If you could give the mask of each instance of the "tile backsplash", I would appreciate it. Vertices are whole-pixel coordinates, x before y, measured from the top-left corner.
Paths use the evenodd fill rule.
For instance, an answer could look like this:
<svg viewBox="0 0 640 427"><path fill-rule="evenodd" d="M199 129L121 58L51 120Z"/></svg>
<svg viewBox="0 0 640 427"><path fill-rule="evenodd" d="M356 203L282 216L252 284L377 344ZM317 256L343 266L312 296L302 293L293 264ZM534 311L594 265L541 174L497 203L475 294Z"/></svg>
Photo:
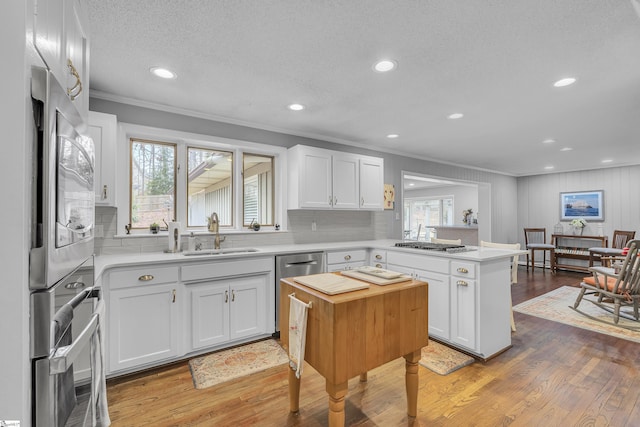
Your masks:
<svg viewBox="0 0 640 427"><path fill-rule="evenodd" d="M335 211L291 210L288 214L288 230L279 232L262 231L238 234L225 234L222 229L220 235L225 237L222 247L238 247L327 242L354 241L386 238L387 228L387 221L391 220L392 211ZM117 208L109 207L96 207L96 225L103 228L103 237L95 238L95 251L97 255L106 254L157 252L163 251L168 246L167 235L154 235L119 237L113 237L117 234L123 236L124 230L117 230ZM205 234L197 236L204 249L213 248L213 235ZM181 248L186 249L187 239L183 235ZM312 229L315 222L315 231Z"/></svg>

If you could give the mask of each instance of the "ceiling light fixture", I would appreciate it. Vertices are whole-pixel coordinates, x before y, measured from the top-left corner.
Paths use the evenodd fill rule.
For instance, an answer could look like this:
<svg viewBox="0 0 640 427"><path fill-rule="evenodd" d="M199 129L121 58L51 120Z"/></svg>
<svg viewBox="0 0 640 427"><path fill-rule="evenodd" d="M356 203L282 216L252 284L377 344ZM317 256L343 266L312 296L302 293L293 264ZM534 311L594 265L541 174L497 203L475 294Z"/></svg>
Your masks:
<svg viewBox="0 0 640 427"><path fill-rule="evenodd" d="M168 69L160 67L152 67L150 70L151 73L158 77L166 79L173 79L177 78L177 74L172 71Z"/></svg>
<svg viewBox="0 0 640 427"><path fill-rule="evenodd" d="M613 159L605 159L600 162L604 163L609 163L613 162Z"/></svg>
<svg viewBox="0 0 640 427"><path fill-rule="evenodd" d="M554 169L554 166L550 165L549 166L545 166L544 169L546 170L550 170Z"/></svg>
<svg viewBox="0 0 640 427"><path fill-rule="evenodd" d="M567 151L571 151L574 149L570 147L564 147L559 150L565 152Z"/></svg>
<svg viewBox="0 0 640 427"><path fill-rule="evenodd" d="M396 68L397 67L397 63L395 61L391 60L382 60L373 65L374 70L381 73L390 71Z"/></svg>
<svg viewBox="0 0 640 427"><path fill-rule="evenodd" d="M301 104L293 103L288 106L289 109L293 111L300 111L305 109L305 106Z"/></svg>
<svg viewBox="0 0 640 427"><path fill-rule="evenodd" d="M566 78L564 78L557 81L552 85L555 87L563 87L568 86L576 82L576 78L570 77Z"/></svg>
<svg viewBox="0 0 640 427"><path fill-rule="evenodd" d="M461 113L453 113L448 116L449 119L459 119L465 116Z"/></svg>
<svg viewBox="0 0 640 427"><path fill-rule="evenodd" d="M399 135L397 134L388 134L386 137L389 139L394 139L399 137Z"/></svg>
<svg viewBox="0 0 640 427"><path fill-rule="evenodd" d="M544 144L550 144L555 142L555 140L550 138L546 139L541 142Z"/></svg>

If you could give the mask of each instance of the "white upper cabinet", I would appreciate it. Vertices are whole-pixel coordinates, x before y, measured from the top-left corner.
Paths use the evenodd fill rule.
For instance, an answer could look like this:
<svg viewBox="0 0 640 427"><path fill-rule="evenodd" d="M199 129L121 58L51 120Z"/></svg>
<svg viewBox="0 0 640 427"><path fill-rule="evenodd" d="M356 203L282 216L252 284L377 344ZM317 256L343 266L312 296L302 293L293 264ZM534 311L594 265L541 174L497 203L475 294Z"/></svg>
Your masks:
<svg viewBox="0 0 640 427"><path fill-rule="evenodd" d="M359 167L360 173L360 208L370 210L382 210L384 207L384 168L383 159L379 158L368 157L360 159Z"/></svg>
<svg viewBox="0 0 640 427"><path fill-rule="evenodd" d="M80 0L36 0L35 7L34 45L42 58L55 77L66 90L69 97L74 103L81 115L86 121L88 117L89 70L88 19L84 2Z"/></svg>
<svg viewBox="0 0 640 427"><path fill-rule="evenodd" d="M116 159L117 117L114 115L90 111L89 114L89 133L94 142L95 150L95 162L94 177L95 199L96 205L107 206L115 206L115 181Z"/></svg>
<svg viewBox="0 0 640 427"><path fill-rule="evenodd" d="M300 145L289 148L288 195L288 209L314 209L377 210L383 208L383 159L356 155Z"/></svg>

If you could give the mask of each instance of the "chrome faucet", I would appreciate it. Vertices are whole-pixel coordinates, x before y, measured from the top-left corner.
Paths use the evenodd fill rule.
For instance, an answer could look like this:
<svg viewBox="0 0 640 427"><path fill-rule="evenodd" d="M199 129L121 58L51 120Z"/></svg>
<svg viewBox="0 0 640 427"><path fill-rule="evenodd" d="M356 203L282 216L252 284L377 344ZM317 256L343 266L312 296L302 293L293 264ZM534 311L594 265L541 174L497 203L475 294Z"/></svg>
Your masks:
<svg viewBox="0 0 640 427"><path fill-rule="evenodd" d="M209 219L209 231L215 233L214 245L214 249L220 249L220 243L225 241L226 237L220 238L219 231L219 219L217 213L213 212Z"/></svg>

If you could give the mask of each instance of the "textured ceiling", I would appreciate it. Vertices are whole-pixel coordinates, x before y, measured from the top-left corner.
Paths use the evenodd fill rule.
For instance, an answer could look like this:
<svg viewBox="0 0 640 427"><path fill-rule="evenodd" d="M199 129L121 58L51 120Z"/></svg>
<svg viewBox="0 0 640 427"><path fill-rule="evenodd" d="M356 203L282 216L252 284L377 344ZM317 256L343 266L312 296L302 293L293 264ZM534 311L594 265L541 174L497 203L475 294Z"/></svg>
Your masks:
<svg viewBox="0 0 640 427"><path fill-rule="evenodd" d="M199 0L88 0L91 44L91 96L191 114L212 119L484 169L517 176L547 173L545 166L554 166L552 173L640 163L640 20L629 0L453 0L449 1L417 0ZM386 74L372 72L372 64L381 58L392 58L400 64L395 71ZM164 66L176 71L178 79L166 81L149 75L149 67ZM565 76L576 76L577 84L563 88L553 88L551 83ZM303 112L291 112L285 107L294 101L308 106ZM446 118L451 112L464 112L464 118L454 121ZM392 132L401 136L393 141L384 137ZM541 143L551 137L556 143ZM613 163L600 163L608 157Z"/></svg>

